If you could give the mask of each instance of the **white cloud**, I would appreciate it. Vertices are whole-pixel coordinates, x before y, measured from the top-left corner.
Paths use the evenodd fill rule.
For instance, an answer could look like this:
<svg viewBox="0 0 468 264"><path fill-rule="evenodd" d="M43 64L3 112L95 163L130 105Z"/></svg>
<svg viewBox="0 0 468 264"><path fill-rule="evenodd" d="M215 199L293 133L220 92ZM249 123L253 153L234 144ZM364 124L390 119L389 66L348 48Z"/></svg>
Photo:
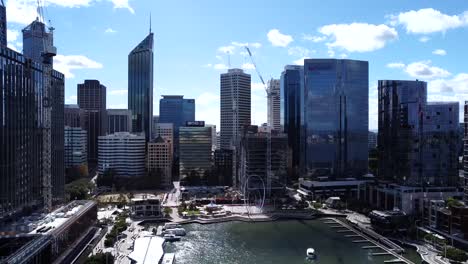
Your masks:
<svg viewBox="0 0 468 264"><path fill-rule="evenodd" d="M240 67L244 70L254 70L255 68L255 66L251 63L245 63Z"/></svg>
<svg viewBox="0 0 468 264"><path fill-rule="evenodd" d="M397 15L390 15L390 23L393 25L403 25L408 33L419 34L425 34L437 32L444 32L448 30L468 25L468 12L458 15L448 15L441 12L432 8L426 8L415 11L413 10L406 12L400 13Z"/></svg>
<svg viewBox="0 0 468 264"><path fill-rule="evenodd" d="M226 65L222 63L217 63L219 64L215 64L213 67L214 69L219 70L227 70L229 67Z"/></svg>
<svg viewBox="0 0 468 264"><path fill-rule="evenodd" d="M66 78L73 78L74 74L70 71L77 69L99 69L104 68L102 64L92 60L82 55L57 55L54 59L54 68L59 71L65 74Z"/></svg>
<svg viewBox="0 0 468 264"><path fill-rule="evenodd" d="M425 36L422 37L421 38L420 36L419 41L424 43L429 41L431 39L429 37Z"/></svg>
<svg viewBox="0 0 468 264"><path fill-rule="evenodd" d="M65 99L65 103L68 104L76 104L77 102L77 97L76 95L72 95Z"/></svg>
<svg viewBox="0 0 468 264"><path fill-rule="evenodd" d="M7 29L7 41L10 42L15 42L18 38L18 37L20 34L20 32L16 30L13 30Z"/></svg>
<svg viewBox="0 0 468 264"><path fill-rule="evenodd" d="M340 56L340 58L344 59L348 57L348 55L344 53L341 53Z"/></svg>
<svg viewBox="0 0 468 264"><path fill-rule="evenodd" d="M128 90L126 89L120 89L116 90L111 90L107 93L110 95L124 95L128 93Z"/></svg>
<svg viewBox="0 0 468 264"><path fill-rule="evenodd" d="M231 45L227 46L223 46L218 48L218 52L225 53L233 54L235 49L235 46Z"/></svg>
<svg viewBox="0 0 468 264"><path fill-rule="evenodd" d="M331 48L340 48L350 52L367 52L377 50L383 48L387 42L398 38L398 34L395 29L383 24L377 25L362 23L353 23L351 24L333 24L324 26L319 28L319 32L323 34L334 38L334 42L327 43L327 46Z"/></svg>
<svg viewBox="0 0 468 264"><path fill-rule="evenodd" d="M292 36L283 34L277 29L271 29L267 34L268 40L270 41L273 46L282 47L287 47L293 40Z"/></svg>
<svg viewBox="0 0 468 264"><path fill-rule="evenodd" d="M129 5L129 0L109 0L113 3L114 9L128 9L129 12L133 14L135 13L134 9ZM57 1L62 1L60 0L59 0Z"/></svg>
<svg viewBox="0 0 468 264"><path fill-rule="evenodd" d="M460 95L460 100L465 99L468 94L468 73L460 73L455 76L451 79L439 79L433 80L428 83L428 88L431 93L454 93Z"/></svg>
<svg viewBox="0 0 468 264"><path fill-rule="evenodd" d="M293 64L298 65L304 65L304 60L310 58L308 57L303 57L301 58L294 61L293 60Z"/></svg>
<svg viewBox="0 0 468 264"><path fill-rule="evenodd" d="M7 47L17 52L21 52L20 51L15 45L16 44L11 43L7 43Z"/></svg>
<svg viewBox="0 0 468 264"><path fill-rule="evenodd" d="M105 33L114 34L112 33L117 33L117 31L111 28L107 28L105 31Z"/></svg>
<svg viewBox="0 0 468 264"><path fill-rule="evenodd" d="M251 43L245 42L247 43L235 42L235 41L231 43L233 45L239 47L244 47L248 46L246 47L260 48L262 46L261 43L255 42L256 43Z"/></svg>
<svg viewBox="0 0 468 264"><path fill-rule="evenodd" d="M327 52L329 56L330 57L334 57L335 55L335 54L334 50L329 47L329 48Z"/></svg>
<svg viewBox="0 0 468 264"><path fill-rule="evenodd" d="M316 52L315 50L311 51L308 49L303 47L297 46L296 46L288 49L288 55L300 57L308 57L311 53L315 53Z"/></svg>
<svg viewBox="0 0 468 264"><path fill-rule="evenodd" d="M411 76L417 78L427 79L438 78L443 78L448 76L452 74L446 70L435 66L431 66L431 61L421 61L417 62L411 63L406 66L405 72L409 74Z"/></svg>
<svg viewBox="0 0 468 264"><path fill-rule="evenodd" d="M311 41L316 43L321 42L326 40L328 38L325 36L314 36L306 34L303 34L303 39L306 40Z"/></svg>
<svg viewBox="0 0 468 264"><path fill-rule="evenodd" d="M448 53L444 50L442 49L437 49L433 51L432 54L443 56L444 56Z"/></svg>
<svg viewBox="0 0 468 264"><path fill-rule="evenodd" d="M388 68L392 68L401 69L405 67L406 65L404 63L398 62L392 62L394 63L389 63L386 65Z"/></svg>

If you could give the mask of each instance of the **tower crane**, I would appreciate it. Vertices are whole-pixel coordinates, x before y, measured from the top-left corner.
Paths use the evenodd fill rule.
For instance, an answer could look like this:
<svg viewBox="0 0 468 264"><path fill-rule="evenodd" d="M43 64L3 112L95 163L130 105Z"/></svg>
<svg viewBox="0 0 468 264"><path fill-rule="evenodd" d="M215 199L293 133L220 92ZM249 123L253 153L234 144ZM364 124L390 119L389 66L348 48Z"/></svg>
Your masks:
<svg viewBox="0 0 468 264"><path fill-rule="evenodd" d="M267 173L266 177L267 177L266 181L267 195L269 197L271 193L272 178L271 159L271 128L270 126L270 130L267 134L267 153L266 158L267 166ZM245 48L249 55L251 61L254 66L255 69L257 74L263 85L266 93L268 102L270 101L270 99L273 95L272 93L265 83L263 78L254 60L251 52L247 45Z"/></svg>
<svg viewBox="0 0 468 264"><path fill-rule="evenodd" d="M52 92L52 85L53 57L57 54L56 49L53 45L53 27L49 27L49 33L43 31L42 34L50 34L49 36L45 35L42 36L43 51L41 52L43 69L43 78L42 101L44 109L42 133L42 177L43 199L44 206L46 211L50 212L52 208L52 183L51 179L52 175L51 168L51 120L52 100L51 96ZM39 21L45 24L44 21L43 3L41 3L41 0L37 0L37 9Z"/></svg>

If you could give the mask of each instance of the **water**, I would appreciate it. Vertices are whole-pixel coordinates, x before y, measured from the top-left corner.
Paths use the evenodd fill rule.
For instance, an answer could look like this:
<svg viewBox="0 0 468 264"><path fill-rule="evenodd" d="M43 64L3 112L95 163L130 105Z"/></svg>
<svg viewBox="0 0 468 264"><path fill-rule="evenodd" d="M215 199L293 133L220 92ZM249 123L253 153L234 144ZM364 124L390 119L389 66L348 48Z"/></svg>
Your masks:
<svg viewBox="0 0 468 264"><path fill-rule="evenodd" d="M315 263L336 264L340 263L351 264L382 263L386 260L394 258L387 256L370 256L369 252L382 252L377 249L365 250L360 247L371 244L361 243L357 244L351 242L354 238L346 238L343 233L338 233L320 220L312 220L310 221L282 221L259 223L230 222L206 225L192 224L184 226L188 233L181 241L173 243L167 243L165 247L166 252L176 252L176 263L207 264L262 263L274 264ZM316 260L312 261L306 260L306 250L310 247L315 248L318 256ZM421 263L421 259L415 251L408 249L406 257L417 263Z"/></svg>

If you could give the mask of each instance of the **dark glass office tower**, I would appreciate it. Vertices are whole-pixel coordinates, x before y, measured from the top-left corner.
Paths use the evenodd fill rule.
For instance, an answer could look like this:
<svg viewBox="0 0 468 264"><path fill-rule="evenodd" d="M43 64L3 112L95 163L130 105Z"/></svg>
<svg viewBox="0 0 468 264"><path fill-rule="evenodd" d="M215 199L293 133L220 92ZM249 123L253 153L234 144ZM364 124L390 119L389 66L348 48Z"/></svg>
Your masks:
<svg viewBox="0 0 468 264"><path fill-rule="evenodd" d="M84 112L83 129L88 132L88 136L87 140L88 144L88 160L92 162L97 161L98 155L98 137L106 135L107 128L106 105L106 87L97 80L85 80L83 84L77 84L78 105Z"/></svg>
<svg viewBox="0 0 468 264"><path fill-rule="evenodd" d="M42 63L43 59L41 55L44 50L44 43L53 43L53 37L52 33L47 32L45 24L37 19L32 23L22 30L23 36L23 53L25 57L29 58L38 63Z"/></svg>
<svg viewBox="0 0 468 264"><path fill-rule="evenodd" d="M42 126L44 110L42 102L43 76L42 65L32 62L20 54L5 47L0 47L0 178L0 223L9 217L17 214L28 208L39 208L43 203L42 192Z"/></svg>
<svg viewBox="0 0 468 264"><path fill-rule="evenodd" d="M74 127L84 127L83 123L84 121L84 114L85 110L81 109L80 109L78 105L71 104L67 104L64 108L64 124L65 126Z"/></svg>
<svg viewBox="0 0 468 264"><path fill-rule="evenodd" d="M7 45L7 27L6 12L6 8L3 0L1 0L0 3L0 46L6 47Z"/></svg>
<svg viewBox="0 0 468 264"><path fill-rule="evenodd" d="M463 155L464 169L464 185L463 183L464 189L464 198L465 204L468 204L468 101L465 101L464 110L464 141L464 151Z"/></svg>
<svg viewBox="0 0 468 264"><path fill-rule="evenodd" d="M288 181L297 180L303 170L305 145L302 143L304 136L303 121L304 113L303 109L304 103L304 70L303 66L291 65L287 65L282 73L280 83L280 124L283 131L288 137L288 148L292 156L291 159L291 163L288 167Z"/></svg>
<svg viewBox="0 0 468 264"><path fill-rule="evenodd" d="M128 109L132 111L132 126L133 132L139 133L144 131L145 135L146 141L150 140L152 133L153 103L153 33L150 32L148 36L132 50L128 56Z"/></svg>
<svg viewBox="0 0 468 264"><path fill-rule="evenodd" d="M132 130L132 122L131 117L132 115L130 110L126 109L107 109L108 126L108 130L107 132L108 134L112 134L118 132L131 132Z"/></svg>
<svg viewBox="0 0 468 264"><path fill-rule="evenodd" d="M51 95L52 101L51 108L51 174L52 192L54 203L64 198L64 186L65 182L64 169L64 75L58 72L54 71L51 77L52 84ZM44 52L44 44L49 43L53 46L53 35L51 31L46 29L46 25L37 19L22 30L23 36L23 50L24 56L38 63L43 63L42 53Z"/></svg>
<svg viewBox="0 0 468 264"><path fill-rule="evenodd" d="M159 123L170 123L174 124L174 129L177 131L180 126L185 126L187 121L195 121L195 99L184 99L183 96L175 95L162 95L162 99L160 99L160 103L159 108L160 108Z"/></svg>
<svg viewBox="0 0 468 264"><path fill-rule="evenodd" d="M378 140L379 162L379 177L402 185L419 187L432 186L456 186L458 175L458 158L457 151L459 137L458 133L459 123L459 102L427 102L427 83L419 81L381 80L378 87L379 91L379 129Z"/></svg>
<svg viewBox="0 0 468 264"><path fill-rule="evenodd" d="M305 85L304 103L305 147L307 175L312 177L327 176L333 179L352 177L361 177L367 173L368 163L368 61L327 59L306 59L304 63Z"/></svg>

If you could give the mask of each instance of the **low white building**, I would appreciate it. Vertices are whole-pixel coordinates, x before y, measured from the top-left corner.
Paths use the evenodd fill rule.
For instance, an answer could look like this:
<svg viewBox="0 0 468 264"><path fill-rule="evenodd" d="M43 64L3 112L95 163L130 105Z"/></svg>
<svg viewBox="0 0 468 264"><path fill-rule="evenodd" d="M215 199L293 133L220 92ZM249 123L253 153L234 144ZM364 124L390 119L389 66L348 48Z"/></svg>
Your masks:
<svg viewBox="0 0 468 264"><path fill-rule="evenodd" d="M125 176L132 177L143 176L145 172L145 159L146 143L144 135L137 135L126 132L120 132L108 135L98 137L98 172L101 174L110 169L114 170L118 176Z"/></svg>
<svg viewBox="0 0 468 264"><path fill-rule="evenodd" d="M155 195L149 194L142 194L138 195L135 195L135 197L131 199L130 209L131 217L136 218L143 218L162 217L163 215L161 203L161 199Z"/></svg>

